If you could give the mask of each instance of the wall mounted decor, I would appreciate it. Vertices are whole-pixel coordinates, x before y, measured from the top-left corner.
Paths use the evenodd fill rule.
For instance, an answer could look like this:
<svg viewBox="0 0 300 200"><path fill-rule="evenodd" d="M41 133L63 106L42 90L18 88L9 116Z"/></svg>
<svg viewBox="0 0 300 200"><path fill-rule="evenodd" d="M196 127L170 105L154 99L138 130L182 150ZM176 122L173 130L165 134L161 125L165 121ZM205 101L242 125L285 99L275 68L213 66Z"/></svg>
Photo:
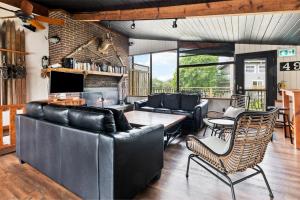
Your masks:
<svg viewBox="0 0 300 200"><path fill-rule="evenodd" d="M0 105L21 104L26 102L26 76L25 55L27 54L25 51L25 35L24 30L16 30L15 22L13 21L7 20L2 23L0 30L0 48L5 50L1 51L0 52Z"/></svg>

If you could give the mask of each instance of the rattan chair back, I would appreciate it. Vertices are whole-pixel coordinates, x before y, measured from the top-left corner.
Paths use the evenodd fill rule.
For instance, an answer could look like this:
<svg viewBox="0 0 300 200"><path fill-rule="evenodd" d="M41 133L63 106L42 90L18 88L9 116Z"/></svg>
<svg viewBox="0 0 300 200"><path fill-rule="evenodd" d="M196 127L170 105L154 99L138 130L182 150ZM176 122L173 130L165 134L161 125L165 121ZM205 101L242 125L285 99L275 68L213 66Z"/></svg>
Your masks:
<svg viewBox="0 0 300 200"><path fill-rule="evenodd" d="M243 95L235 94L231 96L230 102L230 106L234 107L238 107L245 108L247 111L249 108L250 96L246 95Z"/></svg>
<svg viewBox="0 0 300 200"><path fill-rule="evenodd" d="M231 141L232 146L230 147L229 152L226 156L221 158L223 167L225 168L227 173L233 173L239 171L243 171L248 168L252 168L258 164L263 160L268 144L271 140L277 116L278 109L273 109L272 111L266 112L246 112L242 113L238 116L232 136Z"/></svg>

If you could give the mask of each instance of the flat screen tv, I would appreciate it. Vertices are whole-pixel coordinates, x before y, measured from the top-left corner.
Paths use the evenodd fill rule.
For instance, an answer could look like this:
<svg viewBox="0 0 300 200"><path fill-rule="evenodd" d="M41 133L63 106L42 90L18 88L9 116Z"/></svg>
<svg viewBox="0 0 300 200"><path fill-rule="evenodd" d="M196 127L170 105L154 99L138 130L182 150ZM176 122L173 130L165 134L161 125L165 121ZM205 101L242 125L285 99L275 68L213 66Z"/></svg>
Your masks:
<svg viewBox="0 0 300 200"><path fill-rule="evenodd" d="M58 72L52 71L50 75L50 93L68 93L79 92L83 92L84 86L84 75L82 74L76 74L70 73Z"/></svg>

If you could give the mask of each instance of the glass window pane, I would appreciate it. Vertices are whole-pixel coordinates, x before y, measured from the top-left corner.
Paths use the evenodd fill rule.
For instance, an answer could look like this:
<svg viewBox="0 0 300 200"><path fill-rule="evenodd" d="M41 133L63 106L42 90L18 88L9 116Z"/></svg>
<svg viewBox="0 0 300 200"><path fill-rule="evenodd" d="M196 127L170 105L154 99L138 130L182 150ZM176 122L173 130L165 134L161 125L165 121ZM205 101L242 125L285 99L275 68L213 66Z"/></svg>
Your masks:
<svg viewBox="0 0 300 200"><path fill-rule="evenodd" d="M197 92L201 92L203 97L216 97L225 98L230 97L232 93L233 83L233 67L232 63L227 65L218 65L210 66L202 67L204 66L198 67L180 68L179 75L179 83L180 91L185 92L190 92L192 93ZM202 56L198 56L200 60L205 61L209 61L218 62L219 58L215 56L200 55ZM184 62L188 63L189 61L187 60Z"/></svg>
<svg viewBox="0 0 300 200"><path fill-rule="evenodd" d="M246 90L257 89L265 89L265 80L266 76L265 72L266 64L266 59L247 59L244 61L245 63L245 87Z"/></svg>
<svg viewBox="0 0 300 200"><path fill-rule="evenodd" d="M150 54L146 54L142 55L138 55L134 56L134 63L137 64L145 66L150 66Z"/></svg>
<svg viewBox="0 0 300 200"><path fill-rule="evenodd" d="M160 93L164 92L168 93L172 93L176 92L176 79L177 57L177 52L175 51L171 51L169 52L165 52L152 54L152 93Z"/></svg>

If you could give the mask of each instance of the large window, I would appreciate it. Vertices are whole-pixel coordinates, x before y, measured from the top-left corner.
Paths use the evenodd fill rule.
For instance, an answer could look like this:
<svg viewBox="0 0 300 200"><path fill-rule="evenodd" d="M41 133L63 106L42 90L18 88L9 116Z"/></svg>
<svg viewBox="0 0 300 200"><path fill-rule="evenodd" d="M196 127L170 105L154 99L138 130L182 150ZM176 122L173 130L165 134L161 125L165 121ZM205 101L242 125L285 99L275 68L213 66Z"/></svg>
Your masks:
<svg viewBox="0 0 300 200"><path fill-rule="evenodd" d="M129 72L129 94L132 96L146 96L149 94L150 90L149 88L150 84L149 77L150 79L150 54L147 54L143 55L137 55L133 57L133 62L131 68Z"/></svg>
<svg viewBox="0 0 300 200"><path fill-rule="evenodd" d="M176 80L177 58L177 52L175 51L168 51L170 52L154 53L152 55L152 93L159 93L164 92L171 93L176 92L176 85L177 87Z"/></svg>
<svg viewBox="0 0 300 200"><path fill-rule="evenodd" d="M231 57L207 55L194 55L180 54L178 66L178 75L177 72L177 60L178 58L177 51L169 51L165 52L148 54L144 55L134 56L134 64L130 74L130 94L143 96L150 92L155 93L174 93L178 91L180 92L193 93L201 93L203 97L210 97L227 98L231 96L233 90L234 78L233 80L234 64L234 60L232 56Z"/></svg>
<svg viewBox="0 0 300 200"><path fill-rule="evenodd" d="M139 65L148 66L149 68L150 64L150 54L144 54L142 55L138 55L134 56L134 63Z"/></svg>
<svg viewBox="0 0 300 200"><path fill-rule="evenodd" d="M179 90L183 92L201 92L204 97L230 97L232 91L233 83L231 77L233 74L233 64L228 64L218 65L216 64L212 65L208 63L220 63L221 59L223 64L224 62L228 61L223 57L204 55L197 55L199 56L185 57L180 58L180 66L188 66L186 67L181 67L179 71ZM194 65L194 63L201 63L201 66ZM210 65L205 66L204 62ZM191 63L193 66L188 67Z"/></svg>

